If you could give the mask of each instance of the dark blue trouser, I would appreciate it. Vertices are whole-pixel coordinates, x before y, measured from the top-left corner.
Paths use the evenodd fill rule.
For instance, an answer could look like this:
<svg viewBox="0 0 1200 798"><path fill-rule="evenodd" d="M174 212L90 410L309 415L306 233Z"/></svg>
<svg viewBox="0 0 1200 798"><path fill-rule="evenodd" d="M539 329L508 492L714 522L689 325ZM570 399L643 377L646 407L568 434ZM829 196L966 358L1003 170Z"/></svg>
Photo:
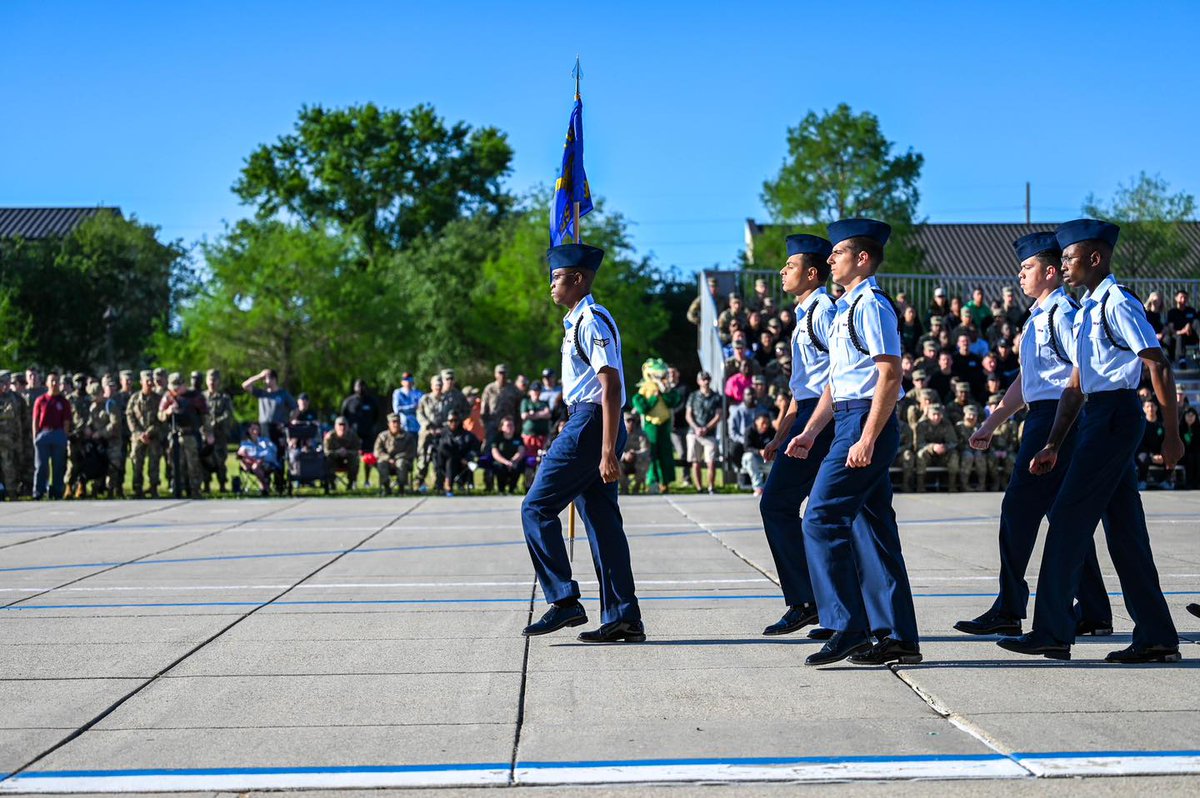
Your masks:
<svg viewBox="0 0 1200 798"><path fill-rule="evenodd" d="M595 404L580 404L572 407L564 430L554 440L536 473L535 479L522 504L522 523L531 558L546 601L550 603L580 597L579 586L572 578L572 569L563 537L559 515L573 499L586 530L600 588L601 615L603 623L640 620L628 545L618 504L618 483L603 483L599 471L602 442L602 408ZM627 437L623 423L618 423L617 458L622 453Z"/></svg>
<svg viewBox="0 0 1200 798"><path fill-rule="evenodd" d="M806 460L789 457L785 454L788 443L802 432L817 404L817 398L797 401L797 415L787 437L779 447L761 498L759 508L786 604L790 607L813 602L814 597L805 550L801 506L810 493L821 464L828 452L834 436L833 424L828 425L817 438Z"/></svg>
<svg viewBox="0 0 1200 798"><path fill-rule="evenodd" d="M35 469L33 494L35 498L41 498L46 495L48 480L50 498L62 499L64 490L64 478L67 450L67 436L64 430L42 430L35 439Z"/></svg>
<svg viewBox="0 0 1200 798"><path fill-rule="evenodd" d="M912 593L903 558L892 500L889 470L899 448L899 432L895 413L891 416L875 442L871 464L863 468L850 468L845 464L850 447L859 440L869 409L861 407L835 413L835 435L828 454L820 467L804 518L805 542L810 575L822 625L830 629L864 634L886 628L893 639L915 643L919 642Z"/></svg>
<svg viewBox="0 0 1200 798"><path fill-rule="evenodd" d="M1047 441L1057 410L1057 400L1030 402L1012 475L1003 499L999 532L1000 567L999 592L992 608L1013 618L1026 618L1029 593L1025 573L1034 549L1041 520L1049 513L1066 475L1076 445L1077 427L1073 427L1059 449L1057 467L1050 474L1035 476L1028 471L1029 463ZM1092 535L1087 544L1078 592L1079 618L1109 624L1113 618Z"/></svg>
<svg viewBox="0 0 1200 798"><path fill-rule="evenodd" d="M1033 631L1040 638L1062 644L1074 643L1076 626L1071 602L1081 577L1086 550L1103 515L1107 515L1106 540L1122 588L1125 605L1134 622L1133 643L1140 648L1151 645L1178 646L1178 636L1162 593L1152 553L1134 466L1134 455L1142 437L1145 421L1134 390L1089 394L1080 422L1075 452L1049 516L1049 526L1035 600Z"/></svg>

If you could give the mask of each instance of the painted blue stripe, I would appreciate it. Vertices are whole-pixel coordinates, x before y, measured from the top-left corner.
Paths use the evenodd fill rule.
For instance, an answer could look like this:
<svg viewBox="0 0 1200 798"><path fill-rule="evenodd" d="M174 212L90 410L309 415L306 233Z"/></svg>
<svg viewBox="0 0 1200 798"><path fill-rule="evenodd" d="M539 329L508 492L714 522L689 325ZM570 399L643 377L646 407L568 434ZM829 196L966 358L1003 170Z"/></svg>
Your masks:
<svg viewBox="0 0 1200 798"><path fill-rule="evenodd" d="M527 598L481 597L476 598L465 597L461 598L365 599L325 600L283 600L271 602L242 601L170 602L79 604L23 604L1 607L2 611L73 609L173 608L231 607L246 606L334 606L357 605L406 605L504 603L523 604L529 602ZM780 600L779 594L700 594L686 595L644 596L638 599L643 602L666 601L711 601ZM993 598L993 593L952 593L918 594L913 597L956 597ZM1163 595L1200 595L1200 591L1171 591ZM599 601L598 597L582 597L580 601L593 602ZM1120 597L1121 593L1117 592L1108 595Z"/></svg>

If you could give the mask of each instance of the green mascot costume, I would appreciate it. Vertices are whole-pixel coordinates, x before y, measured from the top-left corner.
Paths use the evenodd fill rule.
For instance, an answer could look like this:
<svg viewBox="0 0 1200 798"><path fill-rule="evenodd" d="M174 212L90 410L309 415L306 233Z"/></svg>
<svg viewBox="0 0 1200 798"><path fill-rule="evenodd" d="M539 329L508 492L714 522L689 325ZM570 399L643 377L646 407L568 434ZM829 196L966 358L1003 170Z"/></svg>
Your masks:
<svg viewBox="0 0 1200 798"><path fill-rule="evenodd" d="M683 400L676 389L666 389L665 382L668 371L667 365L660 358L651 358L646 360L642 367L643 378L631 400L633 408L643 420L643 430L650 447L650 460L647 476L647 484L651 493L658 492L666 493L670 484L674 481L674 451L671 438L673 411Z"/></svg>

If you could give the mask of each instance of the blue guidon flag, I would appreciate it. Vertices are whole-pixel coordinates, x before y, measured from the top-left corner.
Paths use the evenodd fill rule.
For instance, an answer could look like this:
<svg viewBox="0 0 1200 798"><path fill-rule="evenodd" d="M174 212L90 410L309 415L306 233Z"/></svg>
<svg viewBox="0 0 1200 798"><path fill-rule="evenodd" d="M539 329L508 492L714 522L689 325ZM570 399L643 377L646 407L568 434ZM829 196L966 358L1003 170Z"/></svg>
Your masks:
<svg viewBox="0 0 1200 798"><path fill-rule="evenodd" d="M555 184L555 191L550 221L551 247L567 243L578 243L573 214L574 203L579 202L579 214L581 218L594 208L583 164L583 144L582 99L577 95L571 115L565 141L561 168Z"/></svg>

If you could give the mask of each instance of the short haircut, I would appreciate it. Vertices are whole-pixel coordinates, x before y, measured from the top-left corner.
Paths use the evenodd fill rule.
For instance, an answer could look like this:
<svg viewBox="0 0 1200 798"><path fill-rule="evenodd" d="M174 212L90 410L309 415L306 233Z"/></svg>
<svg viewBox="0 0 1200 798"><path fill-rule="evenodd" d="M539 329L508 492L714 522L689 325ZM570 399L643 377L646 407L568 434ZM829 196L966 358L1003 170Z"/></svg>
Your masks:
<svg viewBox="0 0 1200 798"><path fill-rule="evenodd" d="M801 253L801 265L803 269L813 268L817 270L818 278L823 282L828 281L831 269L826 258L821 257L819 253Z"/></svg>
<svg viewBox="0 0 1200 798"><path fill-rule="evenodd" d="M1061 250L1055 250L1042 251L1033 256L1044 268L1053 268L1061 277Z"/></svg>
<svg viewBox="0 0 1200 798"><path fill-rule="evenodd" d="M872 272L877 271L884 259L884 247L875 239L863 236L847 239L849 245L854 251L856 255L860 252L865 252L868 256L872 268Z"/></svg>
<svg viewBox="0 0 1200 798"><path fill-rule="evenodd" d="M266 376L271 379L278 379L278 375L276 369L268 369Z"/></svg>

